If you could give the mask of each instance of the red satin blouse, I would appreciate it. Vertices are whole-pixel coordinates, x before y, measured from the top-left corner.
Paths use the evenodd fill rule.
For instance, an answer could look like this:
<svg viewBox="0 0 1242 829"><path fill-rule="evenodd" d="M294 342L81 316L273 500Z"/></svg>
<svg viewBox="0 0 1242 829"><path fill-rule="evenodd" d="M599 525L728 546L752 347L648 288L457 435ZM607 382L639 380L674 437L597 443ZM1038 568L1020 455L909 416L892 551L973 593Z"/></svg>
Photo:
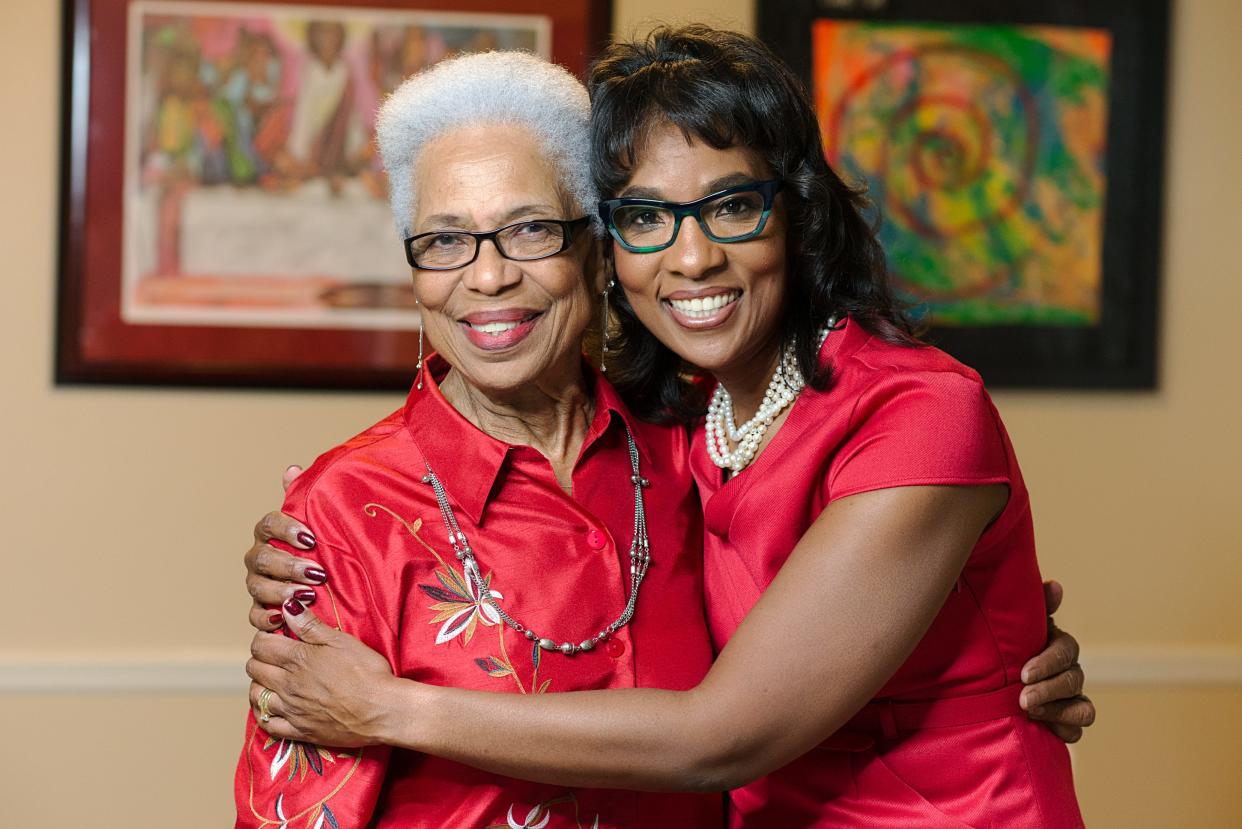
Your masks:
<svg viewBox="0 0 1242 829"><path fill-rule="evenodd" d="M560 488L546 459L530 447L508 445L477 430L446 402L436 385L448 366L433 357L422 390L412 389L404 408L319 458L290 488L283 510L315 528L318 555L332 576L314 607L320 615L383 654L398 675L438 685L526 694L619 687L692 688L707 673L712 657L704 616L701 570L702 523L688 463L687 435L682 428L656 426L633 419L607 381L594 375L595 415L572 475L572 497ZM510 779L430 756L380 746L350 751L270 739L250 715L235 780L238 826L350 829L365 827L474 827L554 829L561 827L721 827L721 796L571 789ZM615 620L626 602L634 514L626 426L639 448L652 559L632 623L594 651L570 656L541 650L505 625L477 595L449 546L432 488L421 480L428 463L441 478L495 600L520 622L557 641L582 641Z"/></svg>
<svg viewBox="0 0 1242 829"><path fill-rule="evenodd" d="M1028 495L1005 429L977 374L936 349L890 346L851 320L828 336L820 356L833 367L833 381L827 391L804 390L784 424L752 465L726 483L706 454L702 427L694 435L691 462L704 502L704 563L709 622L716 645L722 648L813 522L833 499L894 486L1008 484L1008 506L978 541L953 592L916 649L871 703L841 733L779 771L731 793L731 824L736 827L1046 827L1081 827L1066 746L1045 727L1030 721L1017 707L1021 665L1045 645L1046 619Z"/></svg>

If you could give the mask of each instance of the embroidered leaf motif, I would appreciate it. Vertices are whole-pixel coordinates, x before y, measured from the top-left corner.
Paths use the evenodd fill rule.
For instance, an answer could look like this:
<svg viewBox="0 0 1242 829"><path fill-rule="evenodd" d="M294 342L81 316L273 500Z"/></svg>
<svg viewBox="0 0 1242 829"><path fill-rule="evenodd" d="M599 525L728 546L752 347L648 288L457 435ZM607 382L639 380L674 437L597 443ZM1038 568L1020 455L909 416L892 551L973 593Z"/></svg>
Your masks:
<svg viewBox="0 0 1242 829"><path fill-rule="evenodd" d="M540 668L542 650L537 641L533 643L532 650L532 662L535 673Z"/></svg>
<svg viewBox="0 0 1242 829"><path fill-rule="evenodd" d="M544 804L538 804L529 811L522 822L518 823L513 814L514 805L510 805L507 815L508 826L512 829L544 829L550 820L550 812Z"/></svg>
<svg viewBox="0 0 1242 829"><path fill-rule="evenodd" d="M514 673L512 666L492 656L484 658L478 658L474 660L476 665L493 677L504 677Z"/></svg>
<svg viewBox="0 0 1242 829"><path fill-rule="evenodd" d="M299 782L304 781L309 770L314 770L319 777L323 775L323 759L335 764L336 759L330 752L322 747L297 741L280 740L270 767L270 779L275 780L277 774L284 766L288 766L286 781L291 782L298 776ZM269 739L263 750L270 748L276 742Z"/></svg>
<svg viewBox="0 0 1242 829"><path fill-rule="evenodd" d="M334 815L328 806L324 804L323 809L324 816L332 829L340 829ZM596 828L598 825L598 816L596 822Z"/></svg>
<svg viewBox="0 0 1242 829"><path fill-rule="evenodd" d="M486 625L492 626L500 623L500 616L489 604L478 596L474 583L445 565L435 570L434 574L440 585L418 585L425 595L437 601L428 608L435 612L428 624L443 624L435 637L435 644L443 644L461 635L465 644L469 644L475 633L480 619ZM489 598L496 600L504 597L498 592L490 589L491 573L482 579Z"/></svg>
<svg viewBox="0 0 1242 829"><path fill-rule="evenodd" d="M442 588L430 585L419 585L419 587L425 594L441 603L451 603L455 604L461 601L462 597L454 593L448 591Z"/></svg>
<svg viewBox="0 0 1242 829"><path fill-rule="evenodd" d="M536 693L541 694L546 692L552 680L547 678L539 687Z"/></svg>
<svg viewBox="0 0 1242 829"><path fill-rule="evenodd" d="M468 587L466 581L454 571L437 569L434 574L446 590L459 600L468 601L473 601L473 590Z"/></svg>

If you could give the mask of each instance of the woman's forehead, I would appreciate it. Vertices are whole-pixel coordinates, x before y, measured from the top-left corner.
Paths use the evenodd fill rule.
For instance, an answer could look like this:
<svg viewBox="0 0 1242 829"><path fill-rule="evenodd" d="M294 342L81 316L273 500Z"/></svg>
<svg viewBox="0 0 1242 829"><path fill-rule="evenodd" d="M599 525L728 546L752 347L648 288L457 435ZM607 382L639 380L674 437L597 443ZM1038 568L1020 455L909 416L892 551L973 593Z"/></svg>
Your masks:
<svg viewBox="0 0 1242 829"><path fill-rule="evenodd" d="M640 191L643 196L681 200L691 200L709 192L747 180L771 178L772 172L766 160L760 152L748 146L736 144L725 148L714 147L693 134L688 135L674 125L666 123L652 129L636 149L629 179L620 194L633 195L632 191Z"/></svg>
<svg viewBox="0 0 1242 829"><path fill-rule="evenodd" d="M505 125L457 129L429 142L419 157L414 170L418 206L415 220L419 225L433 218L455 217L480 221L491 221L531 212L550 218L560 218L566 207L565 189L556 166L547 157L534 137L522 128Z"/></svg>

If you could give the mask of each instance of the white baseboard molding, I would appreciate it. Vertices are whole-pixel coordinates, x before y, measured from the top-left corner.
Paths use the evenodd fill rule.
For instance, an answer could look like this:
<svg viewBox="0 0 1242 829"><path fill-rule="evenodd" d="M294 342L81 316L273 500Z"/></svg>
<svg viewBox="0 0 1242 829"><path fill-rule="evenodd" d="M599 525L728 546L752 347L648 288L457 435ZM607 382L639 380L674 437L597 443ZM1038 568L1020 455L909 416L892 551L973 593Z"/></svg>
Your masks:
<svg viewBox="0 0 1242 829"><path fill-rule="evenodd" d="M0 694L43 694L242 693L249 684L244 672L245 652L214 650L170 653L146 652L102 654L70 654L48 657L0 653ZM1082 658L1089 686L1146 687L1242 685L1242 646L1086 646Z"/></svg>
<svg viewBox="0 0 1242 829"><path fill-rule="evenodd" d="M1210 645L1197 645L1124 646L1083 646L1081 661L1086 673L1088 686L1197 686L1242 685L1242 646Z"/></svg>
<svg viewBox="0 0 1242 829"><path fill-rule="evenodd" d="M169 653L152 652L60 655L52 657L19 656L0 654L0 694L34 694L57 693L81 694L198 693L244 693L249 684L243 667L249 655L246 651L201 651Z"/></svg>

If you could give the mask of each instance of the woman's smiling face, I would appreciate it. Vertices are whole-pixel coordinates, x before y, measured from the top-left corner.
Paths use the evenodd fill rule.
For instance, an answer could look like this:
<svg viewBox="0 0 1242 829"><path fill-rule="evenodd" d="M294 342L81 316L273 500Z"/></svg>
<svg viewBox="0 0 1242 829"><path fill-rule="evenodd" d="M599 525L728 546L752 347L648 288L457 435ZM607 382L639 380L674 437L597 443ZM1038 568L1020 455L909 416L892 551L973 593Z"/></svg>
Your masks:
<svg viewBox="0 0 1242 829"><path fill-rule="evenodd" d="M481 242L475 262L447 271L414 270L414 291L422 307L423 325L433 346L467 382L486 393L506 394L538 381L548 372L576 366L582 335L592 318L593 298L600 288L587 280L598 281L597 245L583 230L566 251L537 261L515 261L501 257L492 241ZM558 185L559 174L528 130L511 125L479 125L454 130L430 142L420 155L414 170L417 205L410 227L412 235L444 230L489 231L518 222L546 219L572 220L582 215Z"/></svg>
<svg viewBox="0 0 1242 829"><path fill-rule="evenodd" d="M663 343L690 363L719 375L737 372L740 367L767 360L780 337L780 324L786 296L786 219L779 194L763 232L753 240L724 244L711 241L692 217L683 220L674 244L654 253L631 253L614 244L617 277L640 321ZM727 188L774 178L772 171L757 152L737 145L721 151L693 137L688 141L679 128L667 123L653 128L643 143L628 183L617 196L649 198L686 203Z"/></svg>

